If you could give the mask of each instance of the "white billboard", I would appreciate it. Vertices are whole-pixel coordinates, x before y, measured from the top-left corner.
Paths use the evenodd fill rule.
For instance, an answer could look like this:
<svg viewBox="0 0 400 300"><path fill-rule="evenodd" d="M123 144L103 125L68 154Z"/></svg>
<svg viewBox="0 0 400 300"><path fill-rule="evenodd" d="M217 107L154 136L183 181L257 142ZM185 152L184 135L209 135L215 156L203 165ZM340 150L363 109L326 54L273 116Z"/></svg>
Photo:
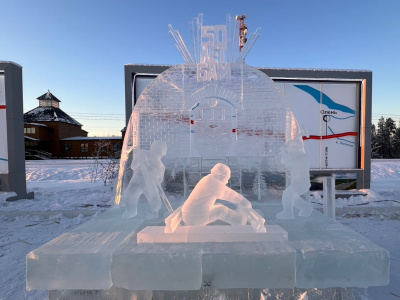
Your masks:
<svg viewBox="0 0 400 300"><path fill-rule="evenodd" d="M315 169L353 169L357 168L357 158L359 146L359 107L360 99L358 83L300 82L278 82L277 84L289 102L293 112L298 122L307 132L307 136L303 136L305 148L310 160L310 168Z"/></svg>
<svg viewBox="0 0 400 300"><path fill-rule="evenodd" d="M309 157L311 169L356 169L358 165L359 135L359 120L360 90L359 83L335 82L295 81L282 81L275 82L288 101L293 112L298 122L307 132L307 136L302 137L304 140L305 150ZM133 100L138 99L141 93L156 76L138 76L134 82L134 95Z"/></svg>
<svg viewBox="0 0 400 300"><path fill-rule="evenodd" d="M6 109L5 92L4 75L0 73L0 174L7 174L8 172L8 153L7 132Z"/></svg>

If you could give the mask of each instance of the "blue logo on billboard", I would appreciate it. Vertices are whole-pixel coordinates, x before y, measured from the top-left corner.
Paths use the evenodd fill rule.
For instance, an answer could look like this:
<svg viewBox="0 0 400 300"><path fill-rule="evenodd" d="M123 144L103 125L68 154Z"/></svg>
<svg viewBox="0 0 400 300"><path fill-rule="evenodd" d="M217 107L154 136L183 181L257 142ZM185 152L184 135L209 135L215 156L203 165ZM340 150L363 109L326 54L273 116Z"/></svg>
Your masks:
<svg viewBox="0 0 400 300"><path fill-rule="evenodd" d="M346 113L355 114L354 110L344 105L337 103L334 101L328 96L322 92L307 85L293 85L296 87L304 91L312 96L318 103L326 106L330 109L337 110ZM322 99L322 103L321 103L321 99ZM322 97L321 96L322 93Z"/></svg>

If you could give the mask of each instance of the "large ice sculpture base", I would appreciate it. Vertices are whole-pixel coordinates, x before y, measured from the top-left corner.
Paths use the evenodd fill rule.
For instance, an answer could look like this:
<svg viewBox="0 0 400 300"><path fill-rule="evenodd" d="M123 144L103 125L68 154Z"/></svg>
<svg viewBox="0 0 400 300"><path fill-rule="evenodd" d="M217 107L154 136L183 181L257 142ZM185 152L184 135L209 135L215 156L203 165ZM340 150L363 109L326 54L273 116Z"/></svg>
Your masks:
<svg viewBox="0 0 400 300"><path fill-rule="evenodd" d="M115 286L131 290L199 290L203 284L209 288L220 289L243 288L280 288L295 287L295 263L296 251L286 242L257 242L225 243L171 243L167 244L155 243L147 243L137 244L135 239L130 239L118 248L113 257L113 262L111 268L111 275Z"/></svg>
<svg viewBox="0 0 400 300"><path fill-rule="evenodd" d="M288 233L278 225L269 225L266 227L267 231L263 233L257 232L249 225L242 226L220 225L216 225L212 226L180 226L172 233L164 233L165 226L149 226L145 228L137 234L137 243L192 243L215 242L286 242L288 239Z"/></svg>
<svg viewBox="0 0 400 300"><path fill-rule="evenodd" d="M103 214L33 251L27 255L27 289L62 290L110 290L111 286L122 291L148 290L157 291L197 290L201 287L218 290L239 288L250 289L280 288L289 289L297 288L362 287L385 285L389 282L390 257L389 252L355 232L315 211L309 218L297 218L290 220L276 220L274 215L283 209L280 205L254 205L265 215L267 231L271 225L278 225L288 233L288 241L278 242L240 242L220 243L216 242L182 243L137 243L137 233L149 226L163 227L164 220L147 220L138 218L121 219L125 208L114 208Z"/></svg>

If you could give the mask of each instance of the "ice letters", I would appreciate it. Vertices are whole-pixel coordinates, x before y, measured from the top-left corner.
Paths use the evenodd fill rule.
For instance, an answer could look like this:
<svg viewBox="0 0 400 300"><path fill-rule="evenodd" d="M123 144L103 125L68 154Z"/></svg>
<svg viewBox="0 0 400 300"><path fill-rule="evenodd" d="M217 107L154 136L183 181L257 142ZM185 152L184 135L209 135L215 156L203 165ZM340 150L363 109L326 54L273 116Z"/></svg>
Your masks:
<svg viewBox="0 0 400 300"><path fill-rule="evenodd" d="M308 169L302 139L297 122L293 115L288 103L272 80L264 72L242 63L260 34L258 30L249 36L240 53L238 47L239 22L228 14L225 25L204 26L201 14L191 22L193 41L193 52L189 51L178 31L170 27L170 33L186 63L170 67L156 78L142 93L136 103L127 126L120 162L120 168L115 200L116 205L127 206L124 217L133 217L137 212L137 202L140 194L144 194L149 203L149 214L154 216L164 200L170 213L174 210L169 207L163 189L173 202L175 208L187 201L180 209L174 211L169 219L173 225L180 218L188 224L206 224L215 218L228 220L234 224L250 221L251 217L258 218L239 194L251 195L255 176L258 171L266 184L259 201L276 203L283 200L284 209L279 218L294 218L293 208L300 209L300 216L307 216L312 208L302 196L309 189ZM222 186L220 192L230 190L232 195L210 195L210 204L202 204L195 192L208 190L203 186L205 182ZM157 153L157 163L154 167L147 156L153 152L151 144L161 140L169 150L165 155ZM219 180L214 168L218 162L224 164L231 172L228 185ZM238 207L228 210L213 200L223 197ZM205 214L190 218L191 207L201 206ZM287 183L285 188L285 173L291 174ZM280 161L282 148L286 158ZM138 164L139 160L150 164ZM161 186L162 174L165 180Z"/></svg>
<svg viewBox="0 0 400 300"><path fill-rule="evenodd" d="M167 153L167 147L165 143L161 141L154 141L151 145L151 150L139 150L137 154L132 160L131 167L133 174L128 186L122 196L125 201L126 210L122 218L130 218L137 215L137 204L140 196L144 194L148 202L148 209L147 211L148 217L158 217L158 212L162 204L160 192L162 193L161 183L164 177L165 167L161 159Z"/></svg>
<svg viewBox="0 0 400 300"><path fill-rule="evenodd" d="M249 221L255 231L260 232L266 232L264 225L265 221L252 207L251 203L247 199L237 192L226 186L230 178L231 174L229 167L221 163L217 163L211 170L211 174L203 177L195 187L189 197L184 204L171 214L166 220L166 227L165 232L169 233L174 231L180 224L182 219L187 226L204 226L217 220L220 220L232 225L244 225ZM216 202L218 199L227 201L237 205L237 209L233 210L222 204Z"/></svg>

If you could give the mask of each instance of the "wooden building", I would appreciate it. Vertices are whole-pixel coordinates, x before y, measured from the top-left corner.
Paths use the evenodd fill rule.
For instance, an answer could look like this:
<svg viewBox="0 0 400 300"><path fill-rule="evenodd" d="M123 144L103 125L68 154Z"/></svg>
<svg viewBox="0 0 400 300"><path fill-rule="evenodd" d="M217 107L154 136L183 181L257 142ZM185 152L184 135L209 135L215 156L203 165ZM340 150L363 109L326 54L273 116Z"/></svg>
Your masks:
<svg viewBox="0 0 400 300"><path fill-rule="evenodd" d="M82 129L82 124L60 109L60 100L49 91L37 98L39 101L39 106L32 110L24 113L24 125L26 158L82 158L91 157L95 149L95 143L101 140L109 140L113 147L117 152L122 146L122 137L88 137L88 132Z"/></svg>

